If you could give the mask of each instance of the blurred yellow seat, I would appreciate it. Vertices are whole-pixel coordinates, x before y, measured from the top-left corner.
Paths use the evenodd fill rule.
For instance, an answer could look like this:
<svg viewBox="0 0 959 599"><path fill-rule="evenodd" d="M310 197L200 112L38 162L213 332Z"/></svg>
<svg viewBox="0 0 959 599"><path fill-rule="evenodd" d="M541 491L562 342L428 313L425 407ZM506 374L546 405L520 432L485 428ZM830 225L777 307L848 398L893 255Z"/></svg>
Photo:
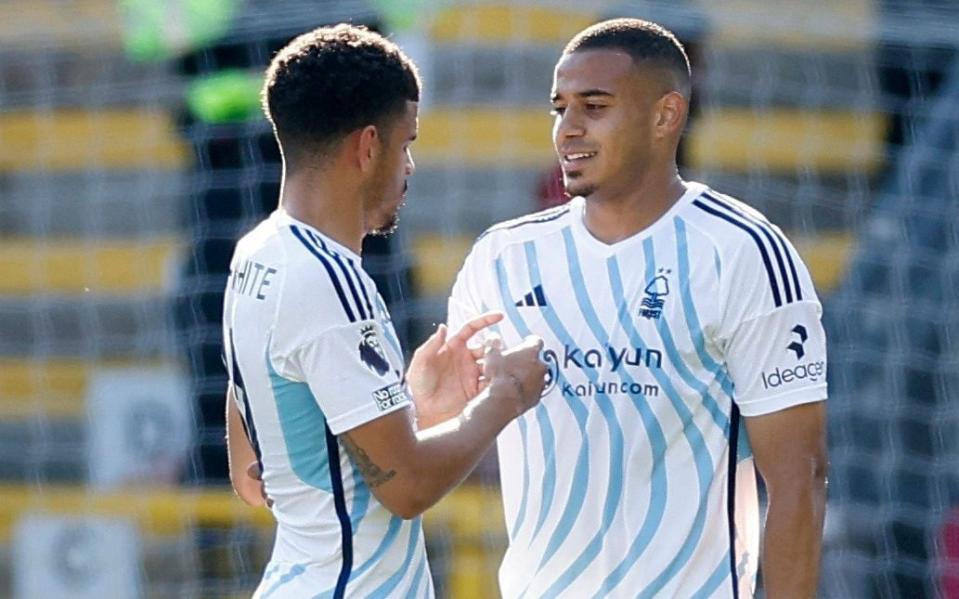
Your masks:
<svg viewBox="0 0 959 599"><path fill-rule="evenodd" d="M159 170L184 168L188 162L188 149L176 129L172 115L165 111L144 108L98 110L60 109L49 111L35 111L23 110L0 113L0 171L27 170L75 170L144 169Z"/></svg>
<svg viewBox="0 0 959 599"><path fill-rule="evenodd" d="M540 44L565 45L573 35L598 20L598 15L593 11L504 3L488 4L468 4L444 8L434 16L429 31L432 41L443 42L481 44L488 45L510 43L521 45Z"/></svg>
<svg viewBox="0 0 959 599"><path fill-rule="evenodd" d="M230 526L240 524L271 527L274 519L268 510L251 508L242 503L226 485L218 489L131 488L114 491L98 491L75 485L45 484L41 487L6 483L0 485L0 543L7 540L17 519L26 512L48 512L70 515L92 514L128 517L137 521L145 532L153 534L175 534L194 526ZM425 514L424 522L427 528L449 534L456 540L482 540L489 536L505 536L499 488L464 483Z"/></svg>
<svg viewBox="0 0 959 599"><path fill-rule="evenodd" d="M430 110L421 115L418 139L413 148L414 159L426 164L446 166L519 168L548 167L554 160L551 138L552 119L545 101L543 107L468 107Z"/></svg>
<svg viewBox="0 0 959 599"><path fill-rule="evenodd" d="M823 294L833 291L840 285L849 265L855 245L855 238L849 233L840 231L820 234L813 236L790 235L790 239L793 243L809 269L818 293Z"/></svg>
<svg viewBox="0 0 959 599"><path fill-rule="evenodd" d="M753 170L794 175L799 169L808 168L824 172L839 173L850 170L872 172L882 164L887 118L879 112L821 111L781 108L759 111L750 109L724 108L704 112L693 125L689 134L690 165L696 168L742 172Z"/></svg>
<svg viewBox="0 0 959 599"><path fill-rule="evenodd" d="M809 168L828 173L839 173L852 169L871 173L883 163L883 142L887 124L886 116L877 112L828 111L814 112L806 110L783 108L758 111L747 109L726 108L706 111L693 125L689 134L690 167L705 169L744 172L755 169L770 173L795 174L799 169ZM421 119L419 139L414 147L414 158L425 165L515 168L545 168L555 161L551 140L551 119L544 104L544 108L523 107L440 109L427 112Z"/></svg>
<svg viewBox="0 0 959 599"><path fill-rule="evenodd" d="M21 238L0 240L0 295L27 295L40 293L73 294L86 293L112 295L161 292L171 287L179 249L177 241L171 238L148 240L111 240L39 239Z"/></svg>
<svg viewBox="0 0 959 599"><path fill-rule="evenodd" d="M94 515L129 518L137 522L144 533L158 535L172 535L182 533L194 526L225 527L243 525L273 527L272 513L265 509L253 509L245 505L226 487L215 490L202 490L147 488L107 492L100 492L77 486L46 484L42 486L0 484L0 541L7 542L18 519L26 513L51 513L63 515Z"/></svg>
<svg viewBox="0 0 959 599"><path fill-rule="evenodd" d="M0 1L0 38L5 46L35 48L39 47L82 48L87 51L96 47L119 48L121 43L121 23L116 0L72 0L68 3L58 0Z"/></svg>
<svg viewBox="0 0 959 599"><path fill-rule="evenodd" d="M414 259L413 270L418 293L427 296L448 296L455 278L475 240L475 237L463 235L450 236L439 234L421 234L414 238L411 245Z"/></svg>
<svg viewBox="0 0 959 599"><path fill-rule="evenodd" d="M160 360L135 361L131 360L89 360L70 358L0 358L0 420L15 420L35 417L51 420L80 420L86 416L86 395L91 378L96 371L107 369L120 369L129 367L166 369L170 367Z"/></svg>
<svg viewBox="0 0 959 599"><path fill-rule="evenodd" d="M695 4L702 10L709 25L708 45L724 47L773 47L820 52L869 51L873 47L877 22L877 0L806 0L802 2L770 2L766 0L725 0L721 2L700 2Z"/></svg>

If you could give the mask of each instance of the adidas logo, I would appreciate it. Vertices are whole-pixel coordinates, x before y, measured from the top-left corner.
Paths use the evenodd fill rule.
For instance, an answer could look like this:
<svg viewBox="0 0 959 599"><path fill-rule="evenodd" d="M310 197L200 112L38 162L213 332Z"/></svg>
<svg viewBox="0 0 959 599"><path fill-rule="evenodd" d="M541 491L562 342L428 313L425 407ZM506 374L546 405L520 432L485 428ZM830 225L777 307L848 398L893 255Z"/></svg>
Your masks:
<svg viewBox="0 0 959 599"><path fill-rule="evenodd" d="M515 302L515 306L520 307L525 307L544 306L548 305L543 290L542 285L537 285L521 299Z"/></svg>

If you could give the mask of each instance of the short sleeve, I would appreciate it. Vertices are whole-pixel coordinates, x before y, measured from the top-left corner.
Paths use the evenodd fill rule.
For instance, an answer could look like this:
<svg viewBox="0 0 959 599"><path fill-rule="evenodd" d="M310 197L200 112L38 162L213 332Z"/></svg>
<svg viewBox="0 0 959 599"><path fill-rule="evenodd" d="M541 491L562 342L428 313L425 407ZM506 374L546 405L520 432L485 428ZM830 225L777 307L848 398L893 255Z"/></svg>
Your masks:
<svg viewBox="0 0 959 599"><path fill-rule="evenodd" d="M816 301L795 302L740 323L729 338L726 350L727 367L736 391L736 402L743 416L757 416L782 410L796 405L824 400L827 395L826 372L827 365L825 336L821 321L821 307Z"/></svg>
<svg viewBox="0 0 959 599"><path fill-rule="evenodd" d="M729 255L723 270L724 280L721 293L724 307L720 334L728 371L735 386L736 402L743 416L756 416L782 410L796 405L824 400L827 396L826 373L827 364L825 335L821 322L822 309L807 269L800 256L778 228L765 222L769 243L757 245L748 239Z"/></svg>
<svg viewBox="0 0 959 599"><path fill-rule="evenodd" d="M384 332L378 322L369 320L344 324L326 329L316 337L290 352L282 369L307 384L325 416L331 432L337 435L411 404L402 379L401 366L390 361L390 352L383 346Z"/></svg>

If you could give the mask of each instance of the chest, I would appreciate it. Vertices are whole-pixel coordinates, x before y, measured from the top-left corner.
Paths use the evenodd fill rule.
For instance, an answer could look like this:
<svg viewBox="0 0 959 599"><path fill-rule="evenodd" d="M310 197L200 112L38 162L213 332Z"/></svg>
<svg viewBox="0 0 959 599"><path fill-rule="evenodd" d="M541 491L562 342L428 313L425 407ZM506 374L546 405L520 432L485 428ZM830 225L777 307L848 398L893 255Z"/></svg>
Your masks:
<svg viewBox="0 0 959 599"><path fill-rule="evenodd" d="M600 256L585 252L564 252L554 256L544 243L530 243L520 247L510 248L499 256L493 264L495 288L488 305L506 312L506 329L512 331L515 340L529 334L540 335L559 361L573 367L615 369L631 367L646 369L665 362L696 360L695 356L704 349L717 351L716 333L721 308L718 276L713 260L699 260L668 251L668 246L655 252L651 243L632 251Z"/></svg>

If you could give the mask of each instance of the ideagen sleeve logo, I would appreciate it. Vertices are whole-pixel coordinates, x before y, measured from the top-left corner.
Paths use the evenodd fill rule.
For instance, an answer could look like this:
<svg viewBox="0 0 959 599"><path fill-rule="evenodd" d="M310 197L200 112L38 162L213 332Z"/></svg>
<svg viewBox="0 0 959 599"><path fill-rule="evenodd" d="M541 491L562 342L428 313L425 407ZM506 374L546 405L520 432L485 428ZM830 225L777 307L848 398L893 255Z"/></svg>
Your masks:
<svg viewBox="0 0 959 599"><path fill-rule="evenodd" d="M825 360L812 360L805 363L801 363L791 368L784 368L776 367L770 372L761 371L761 378L765 389L773 389L796 382L804 381L817 382L824 377L826 367ZM792 340L785 348L787 352L793 352L798 363L806 354L804 346L809 337L806 327L801 324L797 324L790 331Z"/></svg>
<svg viewBox="0 0 959 599"><path fill-rule="evenodd" d="M808 336L805 326L798 324L790 331L800 338L798 342L793 342L787 346L787 349L795 352L797 361L805 355L804 344L808 338Z"/></svg>

